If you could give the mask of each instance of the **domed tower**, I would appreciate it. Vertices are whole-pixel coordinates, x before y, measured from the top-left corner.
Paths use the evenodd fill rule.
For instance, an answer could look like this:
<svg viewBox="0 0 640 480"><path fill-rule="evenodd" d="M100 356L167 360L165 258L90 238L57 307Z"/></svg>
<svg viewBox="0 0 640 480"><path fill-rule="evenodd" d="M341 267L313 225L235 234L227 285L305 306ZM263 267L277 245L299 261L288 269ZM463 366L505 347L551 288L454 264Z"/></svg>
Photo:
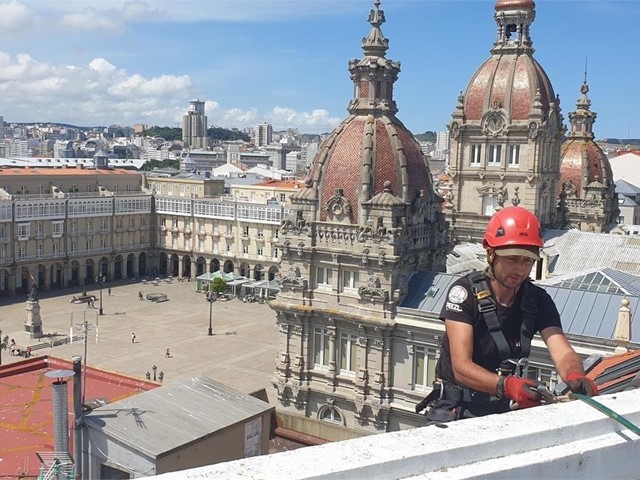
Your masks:
<svg viewBox="0 0 640 480"><path fill-rule="evenodd" d="M608 232L615 224L619 215L618 200L610 163L606 155L594 140L593 125L598 114L590 110L591 102L588 96L589 89L585 74L585 79L581 88L581 94L576 104L576 111L568 113L571 128L568 139L562 146L561 167L561 184L559 188L559 209L558 214L560 226L594 232Z"/></svg>
<svg viewBox="0 0 640 480"><path fill-rule="evenodd" d="M481 240L489 217L497 210L506 205L520 205L536 213L545 227L555 223L556 195L559 179L560 151L564 130L559 100L545 71L533 57L534 51L530 28L535 18L535 4L533 0L499 0L495 5L495 20L497 24L497 36L489 57L473 75L465 92L460 94L449 128L451 143L449 170L451 180L445 208L454 236L460 240L474 239Z"/></svg>
<svg viewBox="0 0 640 480"><path fill-rule="evenodd" d="M277 299L270 304L278 314L282 343L281 355L274 380L281 406L291 414L321 418L324 413L350 412L344 416L347 428L369 433L386 431L389 404L390 351L398 301L405 295L410 276L418 269L445 271L449 239L440 197L433 191L430 170L417 141L396 116L397 109L392 90L400 70L400 64L387 58L388 42L380 29L386 18L377 0L369 16L370 32L362 41L363 57L349 62L349 71L354 84L354 97L348 105L348 116L321 145L304 188L291 197L290 214L280 228L279 249L282 254L282 287Z"/></svg>

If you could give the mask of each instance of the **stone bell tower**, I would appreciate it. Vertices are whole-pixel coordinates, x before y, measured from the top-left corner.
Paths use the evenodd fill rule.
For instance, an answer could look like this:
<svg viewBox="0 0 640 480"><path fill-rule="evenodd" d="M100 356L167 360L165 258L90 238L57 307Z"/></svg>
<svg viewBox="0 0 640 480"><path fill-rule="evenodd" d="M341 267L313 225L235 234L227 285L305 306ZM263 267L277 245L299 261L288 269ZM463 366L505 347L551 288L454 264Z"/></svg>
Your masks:
<svg viewBox="0 0 640 480"><path fill-rule="evenodd" d="M395 115L398 109L393 97L394 86L400 71L400 63L387 59L388 41L380 30L386 16L376 0L368 18L372 29L362 42L363 57L349 62L349 70L354 86L354 97L348 105L349 115L320 146L304 189L291 197L291 216L283 222L280 235L282 256L282 290L272 306L277 313L281 344L273 382L282 411L286 413L299 431L306 418L310 434L336 440L335 422L340 422L355 435L386 431L389 405L390 352L398 302L405 294L409 278L418 269L444 271L449 247L448 232L441 206L442 199L434 193L429 167L416 140Z"/></svg>
<svg viewBox="0 0 640 480"><path fill-rule="evenodd" d="M564 130L559 100L545 71L533 56L534 51L530 28L535 18L535 4L533 0L499 0L495 5L494 19L497 25L497 34L489 57L473 75L465 91L460 93L449 127L451 143L449 173L451 179L445 208L454 236L460 241L474 240L481 241L488 220L498 209L511 205L520 205L536 213L543 226L553 226L556 221L556 198L560 175L560 152Z"/></svg>

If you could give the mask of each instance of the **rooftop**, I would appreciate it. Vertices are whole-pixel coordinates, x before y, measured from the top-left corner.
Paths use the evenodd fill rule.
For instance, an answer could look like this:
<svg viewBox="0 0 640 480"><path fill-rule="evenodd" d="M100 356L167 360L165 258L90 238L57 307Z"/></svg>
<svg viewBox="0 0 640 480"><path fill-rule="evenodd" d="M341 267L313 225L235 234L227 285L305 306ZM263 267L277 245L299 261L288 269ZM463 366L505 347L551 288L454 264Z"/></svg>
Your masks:
<svg viewBox="0 0 640 480"><path fill-rule="evenodd" d="M40 465L37 462L36 452L51 452L54 448L51 379L44 375L50 370L73 370L72 362L50 356L40 356L7 365L0 366L0 398L3 406L0 424L0 477L25 475L37 476ZM156 388L157 384L117 373L105 371L89 366L86 375L86 403L96 398L109 403L124 399L138 393ZM73 386L70 378L68 390L69 412L73 412Z"/></svg>

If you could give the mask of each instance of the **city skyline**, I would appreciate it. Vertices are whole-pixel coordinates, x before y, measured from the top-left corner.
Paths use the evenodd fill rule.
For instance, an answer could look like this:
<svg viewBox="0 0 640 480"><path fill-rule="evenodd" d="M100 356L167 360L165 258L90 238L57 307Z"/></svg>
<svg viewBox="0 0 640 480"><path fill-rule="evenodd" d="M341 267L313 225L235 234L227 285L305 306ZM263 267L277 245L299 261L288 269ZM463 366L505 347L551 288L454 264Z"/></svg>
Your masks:
<svg viewBox="0 0 640 480"><path fill-rule="evenodd" d="M47 121L79 125L142 124L177 127L193 98L205 101L209 126L247 128L266 121L276 129L295 128L307 133L330 132L347 114L346 107L354 92L346 65L350 59L362 57L361 40L369 31L367 16L374 0L277 0L106 2L77 0L60 3L14 0L0 3L0 90L3 96L0 111L6 122ZM637 69L631 64L634 26L640 15L640 3L624 1L586 1L538 0L532 34L537 59L547 72L560 99L566 123L576 101L586 68L593 108L598 114L596 137L636 138L640 133L635 105L628 100L634 97ZM487 58L495 37L494 0L454 1L382 0L387 21L381 29L390 42L387 57L403 65L394 94L399 109L398 117L413 133L445 129L459 92L465 89L472 74Z"/></svg>

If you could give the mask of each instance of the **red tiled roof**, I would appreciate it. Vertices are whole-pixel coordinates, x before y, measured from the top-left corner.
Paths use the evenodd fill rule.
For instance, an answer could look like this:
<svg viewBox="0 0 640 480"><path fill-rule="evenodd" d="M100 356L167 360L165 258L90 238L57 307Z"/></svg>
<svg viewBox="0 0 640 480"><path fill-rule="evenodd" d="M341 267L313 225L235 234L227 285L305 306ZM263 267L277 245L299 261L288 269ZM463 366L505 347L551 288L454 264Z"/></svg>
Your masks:
<svg viewBox="0 0 640 480"><path fill-rule="evenodd" d="M53 379L46 377L45 372L53 370L72 370L72 363L55 357L39 356L0 367L0 403L2 407L0 414L0 478L22 475L37 476L40 465L36 452L52 452L54 448L52 398L52 387ZM105 371L89 366L86 375L86 401L97 398L113 402L160 386L154 383L112 372ZM73 432L73 380L69 379L68 387L69 429ZM68 444L73 455L73 442L71 437Z"/></svg>
<svg viewBox="0 0 640 480"><path fill-rule="evenodd" d="M587 375L591 379L595 381L601 391L607 390L614 391L618 391L623 389L624 383L629 381L640 372L640 350L618 354L603 358ZM620 383L620 388L614 388ZM607 377L602 376L607 375Z"/></svg>
<svg viewBox="0 0 640 480"><path fill-rule="evenodd" d="M260 186L271 187L281 189L299 189L303 187L304 183L298 180L265 180L265 181L254 186Z"/></svg>

